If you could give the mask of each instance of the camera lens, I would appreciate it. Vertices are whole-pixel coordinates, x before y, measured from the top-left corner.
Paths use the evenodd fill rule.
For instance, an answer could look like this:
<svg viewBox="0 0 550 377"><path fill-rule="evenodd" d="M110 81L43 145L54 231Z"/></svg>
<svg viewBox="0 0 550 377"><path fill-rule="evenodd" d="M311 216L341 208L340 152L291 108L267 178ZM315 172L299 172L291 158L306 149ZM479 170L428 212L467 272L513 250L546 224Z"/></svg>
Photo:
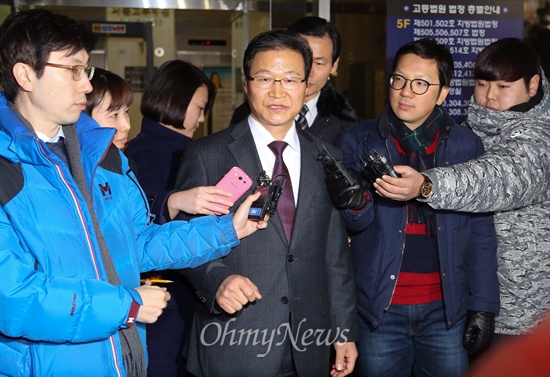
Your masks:
<svg viewBox="0 0 550 377"><path fill-rule="evenodd" d="M238 179L241 180L243 179L240 175Z"/></svg>

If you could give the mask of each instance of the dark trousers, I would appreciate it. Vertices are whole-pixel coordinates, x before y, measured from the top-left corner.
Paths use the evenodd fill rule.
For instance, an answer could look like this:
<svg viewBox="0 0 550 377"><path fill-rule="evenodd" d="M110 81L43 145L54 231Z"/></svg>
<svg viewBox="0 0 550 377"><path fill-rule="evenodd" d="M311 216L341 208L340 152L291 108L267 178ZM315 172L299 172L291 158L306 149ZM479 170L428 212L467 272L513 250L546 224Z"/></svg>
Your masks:
<svg viewBox="0 0 550 377"><path fill-rule="evenodd" d="M194 294L191 286L183 276L173 270L168 274L163 273L163 278L175 281L173 283L159 284L157 285L167 287L171 297L166 308L155 323L147 325L147 346L149 358L149 362L147 372L148 377L178 377L187 376L185 359L182 354L182 350L187 342L193 318L194 308L198 301Z"/></svg>

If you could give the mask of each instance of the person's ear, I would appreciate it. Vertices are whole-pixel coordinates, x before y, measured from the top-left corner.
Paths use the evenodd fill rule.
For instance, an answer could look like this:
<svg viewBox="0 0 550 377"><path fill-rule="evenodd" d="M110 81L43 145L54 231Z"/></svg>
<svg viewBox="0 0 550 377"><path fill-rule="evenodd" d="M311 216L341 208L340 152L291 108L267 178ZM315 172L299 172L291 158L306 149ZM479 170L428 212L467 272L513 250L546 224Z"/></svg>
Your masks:
<svg viewBox="0 0 550 377"><path fill-rule="evenodd" d="M36 74L32 68L27 64L19 62L14 65L12 69L12 73L20 87L24 90L28 92L32 91L34 85L34 81L36 78Z"/></svg>
<svg viewBox="0 0 550 377"><path fill-rule="evenodd" d="M536 74L530 79L528 89L529 95L530 97L534 97L536 94L537 93L540 81L540 75Z"/></svg>
<svg viewBox="0 0 550 377"><path fill-rule="evenodd" d="M243 76L243 86L245 94L248 95L248 81L245 76L244 78Z"/></svg>
<svg viewBox="0 0 550 377"><path fill-rule="evenodd" d="M442 87L437 100L437 105L441 105L443 103L446 98L448 94L450 89L448 86L443 86L445 87Z"/></svg>
<svg viewBox="0 0 550 377"><path fill-rule="evenodd" d="M340 57L339 56L333 64L330 72L331 75L335 73L336 72L338 68L339 62Z"/></svg>

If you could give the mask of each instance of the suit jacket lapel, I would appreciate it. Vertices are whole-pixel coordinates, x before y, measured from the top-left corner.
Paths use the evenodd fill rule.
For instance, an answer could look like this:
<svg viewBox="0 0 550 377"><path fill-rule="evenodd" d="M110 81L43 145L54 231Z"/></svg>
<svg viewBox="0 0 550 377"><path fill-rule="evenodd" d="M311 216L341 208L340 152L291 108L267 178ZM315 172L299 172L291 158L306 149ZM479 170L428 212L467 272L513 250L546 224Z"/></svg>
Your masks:
<svg viewBox="0 0 550 377"><path fill-rule="evenodd" d="M227 145L230 152L240 168L242 169L254 180L253 187L254 188L258 177L262 169L261 165L252 134L248 125L248 121L247 119L235 125L230 135L235 139Z"/></svg>
<svg viewBox="0 0 550 377"><path fill-rule="evenodd" d="M320 163L316 159L319 152L313 143L307 139L299 132L301 155L301 167L300 182L296 212L295 216L293 233L291 242L298 236L307 234L308 230L301 227L307 223L307 217L312 215L314 207L318 201L318 195L314 195L319 189L319 184L324 184L324 177L322 177L323 182L319 182L318 172Z"/></svg>

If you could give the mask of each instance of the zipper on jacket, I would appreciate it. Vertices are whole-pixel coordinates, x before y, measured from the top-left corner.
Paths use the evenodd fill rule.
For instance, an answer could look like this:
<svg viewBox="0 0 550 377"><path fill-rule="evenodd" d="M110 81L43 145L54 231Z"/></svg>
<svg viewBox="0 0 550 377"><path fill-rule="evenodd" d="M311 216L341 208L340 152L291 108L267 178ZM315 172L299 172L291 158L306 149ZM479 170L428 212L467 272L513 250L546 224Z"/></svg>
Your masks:
<svg viewBox="0 0 550 377"><path fill-rule="evenodd" d="M92 173L91 182L90 187L93 189L90 191L90 195L91 199L93 205L94 203L94 197L93 193L94 181L97 171L97 170L100 165L104 160L109 151L111 145L114 139L115 135L113 135L108 145L107 149L105 149L102 155L97 164L96 164Z"/></svg>
<svg viewBox="0 0 550 377"><path fill-rule="evenodd" d="M152 214L150 208L149 201L148 201L146 196L138 181L132 177L129 173L132 170L128 170L125 174L136 186L140 193L145 208L146 208L149 220L148 219L147 226L148 226L152 224L156 217L156 215Z"/></svg>
<svg viewBox="0 0 550 377"><path fill-rule="evenodd" d="M93 263L97 279L101 280L98 263L92 245L91 236L86 226L85 225L84 218L80 204L77 199L76 194L68 182L62 170L61 166L54 162L46 152L43 147L38 138L35 138L36 141L42 154L44 155L46 159L50 161L56 170L57 170L63 184L67 187L71 197L73 199L79 219L83 228L86 238L86 242L88 246ZM114 359L113 361L118 377L122 377L122 372L118 362L118 354L115 346L114 335L109 336L109 340L113 354Z"/></svg>
<svg viewBox="0 0 550 377"><path fill-rule="evenodd" d="M44 149L38 138L36 140L42 153L53 165L56 170L57 170L61 180L68 190L73 201L75 205L77 214L86 236L86 242L92 258L97 279L101 281L101 278L97 261L92 245L91 237L87 228L85 224L80 204L77 199L76 194L72 188L69 184L66 178L60 165L59 165L54 161L48 155Z"/></svg>
<svg viewBox="0 0 550 377"><path fill-rule="evenodd" d="M386 150L388 155L389 162L390 162L393 167L394 165L393 161L392 156L389 145L388 138L387 138L383 141L385 141ZM392 137L391 134L390 137Z"/></svg>
<svg viewBox="0 0 550 377"><path fill-rule="evenodd" d="M405 223L405 229L403 229L403 241L402 245L400 261L399 266L393 287L389 302L384 310L388 310L391 305L396 288L399 274L401 269L404 252L406 241L406 233L405 235L406 229L406 220ZM405 206L405 212L406 216L405 219L409 218L408 217L408 211L406 205Z"/></svg>
<svg viewBox="0 0 550 377"><path fill-rule="evenodd" d="M384 311L388 310L391 305L392 300L396 289L398 278L399 273L401 269L404 252L406 241L406 234L405 236L406 228L406 220L408 217L408 212L407 208L406 203L402 203L405 211L405 226L403 229L403 241L402 245L400 261L399 266L393 287L389 302L385 308ZM392 166L394 165L388 142L388 139L385 139L385 143L387 152L390 162Z"/></svg>
<svg viewBox="0 0 550 377"><path fill-rule="evenodd" d="M97 164L96 164L92 173L90 186L89 193L92 207L89 211L95 211L94 197L93 190L94 184L94 180L96 176L97 170L101 163L103 162L109 151L109 149L114 139L115 135L113 135L107 148L106 148ZM118 358L118 354L114 337L112 334L109 338L109 343L113 356L113 361L116 372L118 377L122 377L123 374L122 371L124 368L119 365Z"/></svg>

